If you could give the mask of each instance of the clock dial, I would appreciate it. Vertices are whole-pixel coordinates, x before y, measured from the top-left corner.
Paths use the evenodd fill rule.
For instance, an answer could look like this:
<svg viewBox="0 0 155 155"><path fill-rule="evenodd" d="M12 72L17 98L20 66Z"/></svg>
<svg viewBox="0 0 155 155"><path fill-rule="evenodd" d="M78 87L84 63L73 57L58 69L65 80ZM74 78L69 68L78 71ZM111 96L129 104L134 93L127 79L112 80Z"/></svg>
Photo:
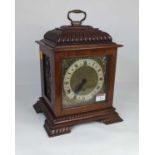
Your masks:
<svg viewBox="0 0 155 155"><path fill-rule="evenodd" d="M67 68L65 72L64 71L63 86L63 103L64 107L74 106L96 102L96 98L99 93L102 93L103 96L104 91L103 87L105 79L106 63L106 57L102 57L104 58L84 58L69 60L66 59L65 62L66 63L68 64L66 68Z"/></svg>

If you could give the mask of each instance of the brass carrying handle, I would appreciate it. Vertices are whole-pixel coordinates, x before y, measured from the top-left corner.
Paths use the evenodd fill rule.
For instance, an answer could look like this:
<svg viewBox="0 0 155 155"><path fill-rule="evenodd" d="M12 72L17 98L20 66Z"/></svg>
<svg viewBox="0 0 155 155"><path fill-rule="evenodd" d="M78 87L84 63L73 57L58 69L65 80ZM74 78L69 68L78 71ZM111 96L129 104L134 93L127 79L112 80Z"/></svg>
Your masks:
<svg viewBox="0 0 155 155"><path fill-rule="evenodd" d="M81 22L85 20L87 15L86 12L85 12L81 10L72 10L68 12L67 17L71 22L71 25L74 26L79 26L83 23ZM82 13L84 14L84 17L79 21L73 21L70 17L71 12L72 13L79 13L77 14Z"/></svg>

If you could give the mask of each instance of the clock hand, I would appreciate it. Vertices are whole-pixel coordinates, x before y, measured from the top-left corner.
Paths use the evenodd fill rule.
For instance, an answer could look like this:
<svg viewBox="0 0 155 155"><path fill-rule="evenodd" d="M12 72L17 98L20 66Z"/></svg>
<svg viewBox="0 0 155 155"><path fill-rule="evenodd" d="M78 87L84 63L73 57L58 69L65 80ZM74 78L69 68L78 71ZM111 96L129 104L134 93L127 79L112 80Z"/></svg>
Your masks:
<svg viewBox="0 0 155 155"><path fill-rule="evenodd" d="M82 79L80 84L77 86L76 85L75 92L76 93L77 93L82 90L83 86L86 84L87 80L86 79Z"/></svg>

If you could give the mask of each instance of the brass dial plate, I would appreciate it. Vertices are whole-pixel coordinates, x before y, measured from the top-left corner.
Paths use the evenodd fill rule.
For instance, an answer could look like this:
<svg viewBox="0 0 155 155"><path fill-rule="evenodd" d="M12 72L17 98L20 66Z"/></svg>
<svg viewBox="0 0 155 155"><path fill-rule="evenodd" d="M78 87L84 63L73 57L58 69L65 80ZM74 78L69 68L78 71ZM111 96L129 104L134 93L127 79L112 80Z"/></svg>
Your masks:
<svg viewBox="0 0 155 155"><path fill-rule="evenodd" d="M107 66L107 60L108 60L106 56L102 57L84 57L78 58L64 59L62 64L63 72L63 88L62 92L63 96L62 100L63 106L64 108L77 106L94 103L103 102L106 100L106 86L105 82L106 80L105 78Z"/></svg>

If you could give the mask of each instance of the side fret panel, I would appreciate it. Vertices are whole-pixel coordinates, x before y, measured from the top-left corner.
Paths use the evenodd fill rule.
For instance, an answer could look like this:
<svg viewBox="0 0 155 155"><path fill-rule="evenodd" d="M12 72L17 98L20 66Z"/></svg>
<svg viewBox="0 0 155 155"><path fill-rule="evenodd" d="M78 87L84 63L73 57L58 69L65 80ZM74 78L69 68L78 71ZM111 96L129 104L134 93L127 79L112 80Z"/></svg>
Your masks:
<svg viewBox="0 0 155 155"><path fill-rule="evenodd" d="M51 72L50 59L47 55L43 54L43 66L44 70L43 68L44 72L44 90L45 92L44 93L49 100L50 102L51 100L51 79L52 81Z"/></svg>

